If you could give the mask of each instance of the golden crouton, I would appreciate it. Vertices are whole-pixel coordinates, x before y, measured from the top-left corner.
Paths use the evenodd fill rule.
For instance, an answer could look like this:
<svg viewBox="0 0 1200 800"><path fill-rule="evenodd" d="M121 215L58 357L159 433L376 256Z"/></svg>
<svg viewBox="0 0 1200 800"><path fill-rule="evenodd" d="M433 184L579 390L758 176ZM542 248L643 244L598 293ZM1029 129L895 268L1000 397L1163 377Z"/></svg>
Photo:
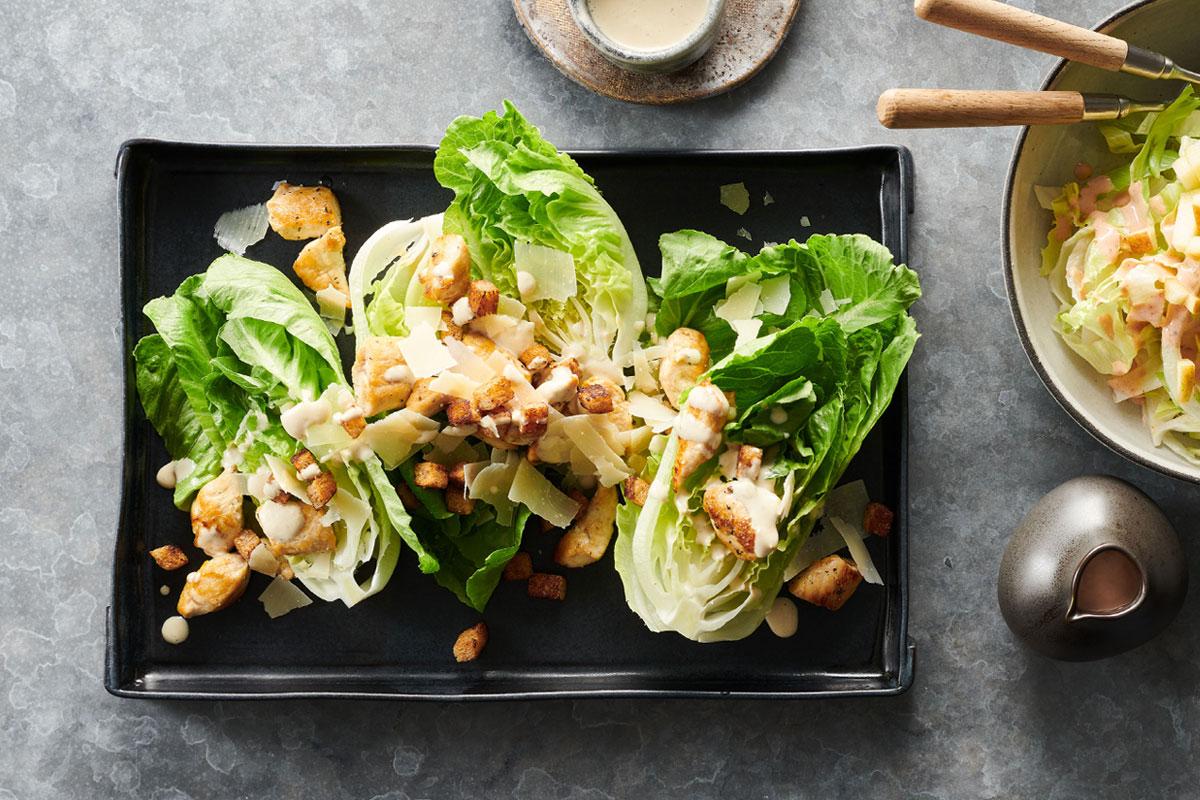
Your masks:
<svg viewBox="0 0 1200 800"><path fill-rule="evenodd" d="M617 502L616 488L601 486L596 492L571 527L559 540L554 555L555 562L566 567L575 568L594 563L604 556L613 535Z"/></svg>
<svg viewBox="0 0 1200 800"><path fill-rule="evenodd" d="M319 465L315 457L309 450L303 448L293 455L290 461L293 467L303 480L308 479L303 477L303 473L311 467L315 466L320 469Z"/></svg>
<svg viewBox="0 0 1200 800"><path fill-rule="evenodd" d="M505 566L502 572L503 579L507 581L515 581L528 580L532 574L532 564L530 554L524 551L518 551Z"/></svg>
<svg viewBox="0 0 1200 800"><path fill-rule="evenodd" d="M864 529L867 533L886 538L890 533L892 527L894 516L893 512L885 505L877 502L869 502L865 510L863 525Z"/></svg>
<svg viewBox="0 0 1200 800"><path fill-rule="evenodd" d="M532 403L527 405L519 406L511 415L512 423L507 441L514 444L527 445L544 435L548 426L550 407L545 403Z"/></svg>
<svg viewBox="0 0 1200 800"><path fill-rule="evenodd" d="M499 290L492 282L484 280L471 281L468 293L468 304L475 317L481 317L498 313Z"/></svg>
<svg viewBox="0 0 1200 800"><path fill-rule="evenodd" d="M354 417L343 418L340 424L346 432L352 439L358 437L365 431L366 423L364 415L352 416Z"/></svg>
<svg viewBox="0 0 1200 800"><path fill-rule="evenodd" d="M511 401L516 393L511 381L504 377L495 377L475 390L472 398L474 403L482 413L490 412L503 407Z"/></svg>
<svg viewBox="0 0 1200 800"><path fill-rule="evenodd" d="M406 404L406 409L427 417L432 417L444 409L451 399L448 395L430 389L429 385L434 378L421 378L414 383Z"/></svg>
<svg viewBox="0 0 1200 800"><path fill-rule="evenodd" d="M458 637L453 647L453 653L457 662L463 663L475 660L482 652L488 641L488 628L484 622L480 622L475 625L461 632Z"/></svg>
<svg viewBox="0 0 1200 800"><path fill-rule="evenodd" d="M244 530L234 541L235 547L239 555L248 562L254 550L262 543L262 539L254 532L250 530Z"/></svg>
<svg viewBox="0 0 1200 800"><path fill-rule="evenodd" d="M556 574L534 573L529 578L527 585L527 593L530 598L555 600L560 601L565 600L566 592L566 582L565 577Z"/></svg>
<svg viewBox="0 0 1200 800"><path fill-rule="evenodd" d="M350 308L349 286L346 275L346 266L343 253L346 241L340 225L331 228L317 239L306 244L294 261L293 268L297 275L306 286L314 292L329 288L335 289L343 294L345 307Z"/></svg>
<svg viewBox="0 0 1200 800"><path fill-rule="evenodd" d="M307 504L296 501L304 515L304 522L300 531L293 537L285 541L268 540L274 554L281 556L300 555L332 551L336 546L336 536L331 527L322 523L323 512Z"/></svg>
<svg viewBox="0 0 1200 800"><path fill-rule="evenodd" d="M751 561L756 559L755 548L756 534L749 510L735 497L732 483L717 483L709 486L705 491L703 497L703 507L710 518L717 535L730 551L739 559Z"/></svg>
<svg viewBox="0 0 1200 800"><path fill-rule="evenodd" d="M414 479L416 484L422 488L437 489L446 489L448 484L448 472L445 466L436 462L423 461L416 463L414 470Z"/></svg>
<svg viewBox="0 0 1200 800"><path fill-rule="evenodd" d="M600 382L589 380L579 386L576 399L580 407L588 413L595 414L610 413L613 409L615 399L609 387Z"/></svg>
<svg viewBox="0 0 1200 800"><path fill-rule="evenodd" d="M465 484L465 463L461 462L450 467L447 474L448 484L463 487Z"/></svg>
<svg viewBox="0 0 1200 800"><path fill-rule="evenodd" d="M411 392L413 375L407 367L399 345L402 337L382 336L367 336L360 341L352 371L352 381L357 403L366 418L404 406Z"/></svg>
<svg viewBox="0 0 1200 800"><path fill-rule="evenodd" d="M540 344L535 344L525 350L520 354L520 360L526 368L532 372L539 372L550 366L552 360L552 356L549 350L544 346Z"/></svg>
<svg viewBox="0 0 1200 800"><path fill-rule="evenodd" d="M858 587L862 580L862 575L854 563L837 555L830 555L815 562L806 568L788 584L788 590L793 596L832 611L840 609Z"/></svg>
<svg viewBox="0 0 1200 800"><path fill-rule="evenodd" d="M323 509L337 492L337 485L334 476L329 472L323 471L316 477L310 480L306 488L307 495L314 508Z"/></svg>
<svg viewBox="0 0 1200 800"><path fill-rule="evenodd" d="M452 513L464 516L469 515L474 511L475 505L475 500L467 496L461 487L451 487L446 490L445 497L445 502L448 510Z"/></svg>
<svg viewBox="0 0 1200 800"><path fill-rule="evenodd" d="M189 560L186 554L178 547L174 545L166 545L149 551L149 554L160 568L167 571L172 571L180 568L186 565Z"/></svg>
<svg viewBox="0 0 1200 800"><path fill-rule="evenodd" d="M197 494L191 506L191 520L195 546L211 556L227 552L232 548L234 540L243 530L243 497L240 485L233 471L225 471L204 485Z"/></svg>
<svg viewBox="0 0 1200 800"><path fill-rule="evenodd" d="M429 260L418 268L417 276L429 299L448 306L467 294L470 282L470 257L465 238L455 234L442 234L434 240Z"/></svg>
<svg viewBox="0 0 1200 800"><path fill-rule="evenodd" d="M635 475L630 475L625 481L623 487L625 500L628 502L638 506L644 506L647 499L650 486L648 482Z"/></svg>
<svg viewBox="0 0 1200 800"><path fill-rule="evenodd" d="M411 512L423 506L406 482L400 480L395 487L397 494L406 510Z"/></svg>
<svg viewBox="0 0 1200 800"><path fill-rule="evenodd" d="M460 398L452 398L447 407L447 418L451 425L458 427L465 427L479 424L481 418L478 407L471 401Z"/></svg>
<svg viewBox="0 0 1200 800"><path fill-rule="evenodd" d="M678 328L667 338L665 352L659 367L659 382L670 404L677 409L680 408L681 398L683 394L697 383L701 376L709 367L709 346L703 334L690 328Z"/></svg>
<svg viewBox="0 0 1200 800"><path fill-rule="evenodd" d="M177 612L186 619L224 609L240 597L248 584L250 571L246 561L237 553L221 553L202 563L198 571L190 574L181 592L177 605Z"/></svg>
<svg viewBox="0 0 1200 800"><path fill-rule="evenodd" d="M756 480L762 463L763 452L760 448L749 445L741 445L738 450L738 454L736 470L736 477L751 480Z"/></svg>
<svg viewBox="0 0 1200 800"><path fill-rule="evenodd" d="M329 188L321 186L312 187L291 185L282 181L276 188L273 197L266 203L270 227L284 239L296 241L320 237L330 229L342 223L340 205L335 195Z"/></svg>

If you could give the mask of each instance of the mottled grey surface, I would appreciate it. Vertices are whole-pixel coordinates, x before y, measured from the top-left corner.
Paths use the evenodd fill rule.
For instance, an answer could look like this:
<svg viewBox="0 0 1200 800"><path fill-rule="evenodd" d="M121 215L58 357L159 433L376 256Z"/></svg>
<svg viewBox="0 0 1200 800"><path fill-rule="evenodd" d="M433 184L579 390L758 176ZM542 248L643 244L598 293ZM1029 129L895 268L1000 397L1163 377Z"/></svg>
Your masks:
<svg viewBox="0 0 1200 800"><path fill-rule="evenodd" d="M1088 438L1045 393L1017 344L1002 291L998 209L1012 131L889 134L874 123L874 98L889 85L1032 88L1052 60L917 23L904 0L808 0L780 57L751 84L731 95L682 109L633 108L592 96L560 76L528 45L505 0L250 2L56 0L0 3L0 267L5 291L0 320L0 800L72 797L554 798L655 797L1023 797L1056 798L1195 796L1200 780L1200 640L1196 592L1160 640L1103 664L1063 665L1029 655L1012 643L994 602L995 575L1006 534L1037 497L1064 478L1090 471L1114 472L1146 489L1184 532L1193 572L1200 575L1193 488L1133 468ZM434 142L451 116L492 106L509 96L562 147L799 147L898 141L913 148L919 173L913 257L927 292L916 310L925 335L912 366L912 635L919 652L916 688L898 699L813 703L604 701L471 705L303 702L252 704L154 703L112 699L102 689L103 614L118 502L120 370L114 157L121 140L137 135L235 141ZM1117 0L1040 0L1038 9L1082 24L1116 8Z"/></svg>

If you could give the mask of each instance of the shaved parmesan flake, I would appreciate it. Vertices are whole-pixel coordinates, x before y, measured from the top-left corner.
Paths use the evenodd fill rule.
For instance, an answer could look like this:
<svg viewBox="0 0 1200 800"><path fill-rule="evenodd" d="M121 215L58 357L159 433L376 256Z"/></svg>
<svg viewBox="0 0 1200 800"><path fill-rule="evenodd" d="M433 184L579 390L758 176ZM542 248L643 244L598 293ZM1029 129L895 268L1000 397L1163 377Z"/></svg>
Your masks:
<svg viewBox="0 0 1200 800"><path fill-rule="evenodd" d="M478 472L468 491L468 496L472 499L484 500L495 508L497 521L501 524L511 524L514 506L508 497L518 468L516 463L510 464L506 462L493 462ZM526 463L523 459L520 463Z"/></svg>
<svg viewBox="0 0 1200 800"><path fill-rule="evenodd" d="M457 363L445 345L437 339L434 328L426 324L417 324L411 331L410 335L399 340L398 346L415 378L432 377L447 369L454 367Z"/></svg>
<svg viewBox="0 0 1200 800"><path fill-rule="evenodd" d="M856 530L862 538L866 536L862 523L870 499L865 484L861 479L851 483L841 485L830 491L825 497L823 516L828 517L837 516Z"/></svg>
<svg viewBox="0 0 1200 800"><path fill-rule="evenodd" d="M312 604L312 600L300 589L291 582L277 576L258 598L263 604L268 616L273 619L284 615L292 611Z"/></svg>
<svg viewBox="0 0 1200 800"><path fill-rule="evenodd" d="M717 304L714 310L714 315L730 323L740 320L748 320L752 318L758 301L761 290L759 285L754 283L745 283L723 301Z"/></svg>
<svg viewBox="0 0 1200 800"><path fill-rule="evenodd" d="M800 223L802 227L811 227L811 222L807 216L801 216Z"/></svg>
<svg viewBox="0 0 1200 800"><path fill-rule="evenodd" d="M531 291L522 294L523 299L529 302L548 299L563 302L577 294L577 281L574 259L571 254L525 241L517 240L514 245L514 266L517 271L526 273L532 278Z"/></svg>
<svg viewBox="0 0 1200 800"><path fill-rule="evenodd" d="M736 231L736 235L747 240L753 240L753 236L746 228L742 227Z"/></svg>
<svg viewBox="0 0 1200 800"><path fill-rule="evenodd" d="M825 287L818 296L817 301L822 310L826 314L832 314L837 311L838 305L829 289Z"/></svg>
<svg viewBox="0 0 1200 800"><path fill-rule="evenodd" d="M626 378L626 389L634 389L647 394L658 392L658 383L650 364L650 350L662 348L654 347L644 349L635 345L631 355L632 359L633 375Z"/></svg>
<svg viewBox="0 0 1200 800"><path fill-rule="evenodd" d="M248 564L251 570L270 576L274 576L277 573L279 565L278 559L265 543L261 543L254 548L248 561Z"/></svg>
<svg viewBox="0 0 1200 800"><path fill-rule="evenodd" d="M307 504L311 504L308 498L307 491L305 484L299 480L294 469L291 464L271 454L266 454L264 457L270 468L276 484L285 491Z"/></svg>
<svg viewBox="0 0 1200 800"><path fill-rule="evenodd" d="M442 341L456 362L454 372L464 375L477 383L484 383L496 377L496 371L482 358L460 340L452 338L448 338Z"/></svg>
<svg viewBox="0 0 1200 800"><path fill-rule="evenodd" d="M674 424L677 414L670 406L658 399L638 391L629 393L628 399L630 412L634 417L642 419L652 428L655 433L661 433L671 428Z"/></svg>
<svg viewBox="0 0 1200 800"><path fill-rule="evenodd" d="M775 201L772 195L768 192L764 192L763 199L763 205L766 206L773 204Z"/></svg>
<svg viewBox="0 0 1200 800"><path fill-rule="evenodd" d="M405 325L411 332L416 326L424 324L436 331L440 328L442 319L440 306L406 306L404 318Z"/></svg>
<svg viewBox="0 0 1200 800"><path fill-rule="evenodd" d="M214 227L214 236L221 248L243 256L247 248L261 241L265 236L269 226L266 204L258 204L222 213Z"/></svg>
<svg viewBox="0 0 1200 800"><path fill-rule="evenodd" d="M466 375L453 371L446 371L434 378L429 385L430 390L461 399L471 399L475 389L479 387L480 382Z"/></svg>
<svg viewBox="0 0 1200 800"><path fill-rule="evenodd" d="M750 207L750 197L747 188L743 182L739 182L720 186L720 203L739 215L744 215Z"/></svg>
<svg viewBox="0 0 1200 800"><path fill-rule="evenodd" d="M358 438L378 455L387 469L393 469L406 459L411 452L420 445L430 442L438 435L439 423L408 409L398 409L380 420L368 424Z"/></svg>
<svg viewBox="0 0 1200 800"><path fill-rule="evenodd" d="M319 313L329 330L331 335L336 336L344 326L348 298L344 293L331 286L315 292Z"/></svg>
<svg viewBox="0 0 1200 800"><path fill-rule="evenodd" d="M570 524L580 509L580 504L559 490L526 459L520 459L508 495L508 500L527 506L531 512L548 521L557 527L563 528Z"/></svg>
<svg viewBox="0 0 1200 800"><path fill-rule="evenodd" d="M622 459L605 440L591 419L594 415L582 415L564 418L563 426L576 451L586 459L595 469L595 473L603 486L613 486L631 473Z"/></svg>
<svg viewBox="0 0 1200 800"><path fill-rule="evenodd" d="M746 320L735 320L730 322L737 335L735 344L735 348L741 347L744 343L754 341L757 337L762 325L762 321L758 319L748 319Z"/></svg>
<svg viewBox="0 0 1200 800"><path fill-rule="evenodd" d="M526 307L516 299L503 295L499 297L497 312L500 315L520 319L524 318L526 311Z"/></svg>
<svg viewBox="0 0 1200 800"><path fill-rule="evenodd" d="M769 279L762 282L760 300L764 312L772 314L781 315L785 313L791 298L790 276L785 275Z"/></svg>
<svg viewBox="0 0 1200 800"><path fill-rule="evenodd" d="M497 345L517 354L521 353L535 344L534 326L532 322L498 314L478 318L470 322L469 329L482 334L493 340Z"/></svg>
<svg viewBox="0 0 1200 800"><path fill-rule="evenodd" d="M829 517L829 521L833 527L841 535L851 556L863 577L868 583L882 585L883 581L874 564L863 540L840 517Z"/></svg>
<svg viewBox="0 0 1200 800"><path fill-rule="evenodd" d="M492 464L491 460L466 463L463 465L464 479L464 484L468 491L471 489L477 477L482 470Z"/></svg>
<svg viewBox="0 0 1200 800"><path fill-rule="evenodd" d="M620 435L624 441L627 452L634 453L642 453L647 449L654 433L653 429L648 424L629 431L622 432Z"/></svg>

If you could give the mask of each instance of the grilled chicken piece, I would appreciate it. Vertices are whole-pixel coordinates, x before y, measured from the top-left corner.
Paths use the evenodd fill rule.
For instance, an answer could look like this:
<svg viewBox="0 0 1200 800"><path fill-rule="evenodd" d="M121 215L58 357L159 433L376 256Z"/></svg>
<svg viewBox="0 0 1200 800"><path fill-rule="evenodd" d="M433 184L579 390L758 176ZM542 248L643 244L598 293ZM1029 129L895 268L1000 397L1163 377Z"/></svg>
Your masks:
<svg viewBox="0 0 1200 800"><path fill-rule="evenodd" d="M181 592L177 605L177 612L186 619L224 609L238 599L246 589L249 581L250 571L246 561L237 553L221 553L202 563L198 571L190 574Z"/></svg>
<svg viewBox="0 0 1200 800"><path fill-rule="evenodd" d="M678 446L673 473L673 485L676 490L680 489L684 481L702 464L710 459L716 452L721 442L721 433L728 419L730 404L724 393L713 384L706 382L692 388L675 424L675 432L678 438Z"/></svg>
<svg viewBox="0 0 1200 800"><path fill-rule="evenodd" d="M444 409L452 398L428 387L434 378L421 378L414 383L406 404L407 409L427 417L432 417Z"/></svg>
<svg viewBox="0 0 1200 800"><path fill-rule="evenodd" d="M316 238L342 223L340 206L336 197L329 188L321 186L295 186L282 181L277 187L273 196L266 204L271 228L284 239L296 241Z"/></svg>
<svg viewBox="0 0 1200 800"><path fill-rule="evenodd" d="M303 516L303 521L298 533L285 540L268 539L272 550L277 556L290 556L333 551L336 547L336 536L331 527L321 522L324 512L300 501L290 501L298 505Z"/></svg>
<svg viewBox="0 0 1200 800"><path fill-rule="evenodd" d="M464 238L454 234L443 234L433 241L431 257L417 270L417 276L423 287L428 298L444 305L449 306L468 293L470 284L470 255Z"/></svg>
<svg viewBox="0 0 1200 800"><path fill-rule="evenodd" d="M341 226L339 225L331 228L317 239L306 244L294 262L293 269L304 285L315 292L331 287L341 292L344 297L344 307L351 307L344 255L345 239Z"/></svg>
<svg viewBox="0 0 1200 800"><path fill-rule="evenodd" d="M400 337L384 336L368 336L360 343L352 371L352 380L357 403L366 418L403 407L411 394L413 378L411 370L407 367L398 344Z"/></svg>
<svg viewBox="0 0 1200 800"><path fill-rule="evenodd" d="M762 463L763 452L760 448L749 445L741 445L738 450L736 477L751 480L756 480Z"/></svg>
<svg viewBox="0 0 1200 800"><path fill-rule="evenodd" d="M647 481L635 475L632 475L625 479L623 490L626 501L638 506L644 506L648 496L650 485Z"/></svg>
<svg viewBox="0 0 1200 800"><path fill-rule="evenodd" d="M475 318L496 314L498 310L499 290L492 282L484 280L477 280L470 283L467 296L470 310Z"/></svg>
<svg viewBox="0 0 1200 800"><path fill-rule="evenodd" d="M749 511L735 496L733 483L719 483L708 486L703 495L703 508L710 518L717 536L736 557L743 560L751 561L756 559L755 547L756 535Z"/></svg>
<svg viewBox="0 0 1200 800"><path fill-rule="evenodd" d="M660 385L672 406L679 410L682 395L699 381L700 377L710 367L710 353L707 341L703 334L691 328L678 328L666 339L666 351L659 367L659 379Z"/></svg>
<svg viewBox="0 0 1200 800"><path fill-rule="evenodd" d="M854 563L837 555L830 555L815 562L805 569L788 584L788 590L793 596L832 611L840 609L858 587L863 577Z"/></svg>
<svg viewBox="0 0 1200 800"><path fill-rule="evenodd" d="M548 426L550 408L548 404L542 403L535 403L518 407L511 413L511 422L504 436L504 441L509 444L520 446L529 446L544 435Z"/></svg>
<svg viewBox="0 0 1200 800"><path fill-rule="evenodd" d="M596 492L571 527L559 540L554 555L555 562L566 567L582 567L596 562L605 554L613 535L617 502L616 488L601 486Z"/></svg>
<svg viewBox="0 0 1200 800"><path fill-rule="evenodd" d="M195 546L211 557L232 550L234 541L243 529L243 498L240 484L232 470L227 470L203 486L196 495L191 507L191 520Z"/></svg>

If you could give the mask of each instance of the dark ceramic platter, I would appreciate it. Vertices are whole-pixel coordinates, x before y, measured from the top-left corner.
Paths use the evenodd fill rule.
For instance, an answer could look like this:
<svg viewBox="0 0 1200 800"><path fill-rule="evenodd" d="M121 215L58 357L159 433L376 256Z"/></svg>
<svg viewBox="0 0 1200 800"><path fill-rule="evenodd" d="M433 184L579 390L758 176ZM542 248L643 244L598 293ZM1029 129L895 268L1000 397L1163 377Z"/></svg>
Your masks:
<svg viewBox="0 0 1200 800"><path fill-rule="evenodd" d="M902 382L895 401L848 471L847 480L863 477L872 496L899 510L893 536L868 543L887 586L864 586L837 614L801 603L798 635L782 641L763 628L741 642L699 645L672 634L651 634L626 606L610 554L594 567L569 571L566 603L529 600L522 584L500 584L485 614L492 638L481 660L457 666L449 651L456 634L480 617L418 571L406 552L386 590L353 609L319 602L272 622L256 599L268 580L256 574L244 598L226 612L192 620L190 639L181 647L165 644L158 629L170 614L186 570L166 574L154 566L146 550L170 542L190 547L189 521L154 482L154 471L169 458L137 404L128 360L123 501L115 545L113 598L108 620L106 688L121 696L166 698L367 697L458 699L626 696L732 696L785 697L898 694L912 684L913 650L907 639L906 391ZM125 351L149 328L139 310L148 299L172 292L185 277L202 270L221 252L211 235L214 221L225 210L264 201L276 180L329 183L342 203L349 254L386 221L441 211L450 198L431 175L432 149L412 147L294 147L203 145L134 140L123 147L118 161ZM824 151L737 153L581 153L579 159L625 222L647 274L658 274L657 235L691 226L755 250L766 240L802 239L810 232L863 232L880 239L905 260L913 169L908 152L895 146ZM271 234L247 255L287 269L299 247ZM751 188L752 209L741 218L718 203L718 186L739 180ZM536 565L549 570L553 538L532 528L525 537ZM754 243L737 238L740 227L752 232ZM776 202L763 207L766 190Z"/></svg>

